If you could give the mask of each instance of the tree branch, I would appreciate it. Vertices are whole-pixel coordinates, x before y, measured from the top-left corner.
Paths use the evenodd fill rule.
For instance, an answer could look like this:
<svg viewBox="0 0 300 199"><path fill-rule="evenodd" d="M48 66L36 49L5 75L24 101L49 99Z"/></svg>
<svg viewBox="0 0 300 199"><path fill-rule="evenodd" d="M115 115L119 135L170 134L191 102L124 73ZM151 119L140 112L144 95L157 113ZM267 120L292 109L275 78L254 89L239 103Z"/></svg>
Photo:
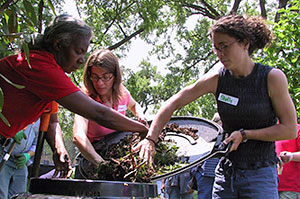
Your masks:
<svg viewBox="0 0 300 199"><path fill-rule="evenodd" d="M234 4L230 12L230 14L234 14L238 12L237 11L242 0L235 0L234 3Z"/></svg>
<svg viewBox="0 0 300 199"><path fill-rule="evenodd" d="M279 0L279 4L278 9L279 11L281 8L285 8L287 4L288 0ZM277 22L279 22L280 18L280 15L282 14L278 13L278 12L277 10L276 15L274 21Z"/></svg>
<svg viewBox="0 0 300 199"><path fill-rule="evenodd" d="M0 13L1 15L4 11L4 10L10 6L11 5L9 4L14 2L14 0L7 0L0 8ZM18 0L15 2L20 1Z"/></svg>
<svg viewBox="0 0 300 199"><path fill-rule="evenodd" d="M39 4L38 5L38 32L41 33L42 31L42 25L43 17L42 13L43 15L44 4L44 0L40 0Z"/></svg>
<svg viewBox="0 0 300 199"><path fill-rule="evenodd" d="M212 12L216 18L220 18L221 16L216 10L205 1L203 0L201 0L201 3L211 11L209 12Z"/></svg>
<svg viewBox="0 0 300 199"><path fill-rule="evenodd" d="M131 39L136 36L143 32L145 30L142 28L138 30L132 34L126 37L119 42L107 48L110 50L113 50L119 47L130 40Z"/></svg>
<svg viewBox="0 0 300 199"><path fill-rule="evenodd" d="M183 3L181 5L184 7L191 8L198 11L198 12L204 16L206 16L212 19L218 19L220 16L217 12L208 5L206 4L204 5L207 5L209 9L207 9L204 7L198 5Z"/></svg>
<svg viewBox="0 0 300 199"><path fill-rule="evenodd" d="M213 52L209 52L206 56L200 59L194 60L196 61L192 62L194 63L189 66L185 68L185 71L191 70L190 69L195 67L196 65L202 61L204 61L208 59L208 57L210 57L212 53ZM189 60L184 60L187 61Z"/></svg>
<svg viewBox="0 0 300 199"><path fill-rule="evenodd" d="M134 2L128 5L123 9L122 9L119 13L117 8L116 13L115 15L111 21L111 23L107 26L105 31L104 31L103 35L100 39L101 41L104 36L109 30L112 26L117 20L117 19L121 13L126 11L127 10L133 5L134 5ZM120 28L123 33L124 33L124 32L119 24L117 26ZM125 36L126 38L126 33Z"/></svg>
<svg viewBox="0 0 300 199"><path fill-rule="evenodd" d="M267 19L267 16L265 6L265 2L266 4L265 0L261 0L259 1L261 10L261 16L266 19Z"/></svg>

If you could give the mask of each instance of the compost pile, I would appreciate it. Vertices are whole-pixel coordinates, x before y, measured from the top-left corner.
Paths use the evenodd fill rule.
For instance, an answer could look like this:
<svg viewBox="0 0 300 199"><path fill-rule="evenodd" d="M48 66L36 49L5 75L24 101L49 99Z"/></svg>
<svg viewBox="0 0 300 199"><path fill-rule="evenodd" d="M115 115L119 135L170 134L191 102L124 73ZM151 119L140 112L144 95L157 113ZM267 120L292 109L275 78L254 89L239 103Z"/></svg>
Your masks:
<svg viewBox="0 0 300 199"><path fill-rule="evenodd" d="M167 124L165 128L162 131L162 138L161 136L160 140L164 140L164 138L166 135L166 133L170 132L174 132L180 134L180 133L183 134L191 136L194 140L197 140L199 136L195 133L198 132L198 129L194 128L182 127L178 127L180 126L176 123L169 123L171 124Z"/></svg>
<svg viewBox="0 0 300 199"><path fill-rule="evenodd" d="M97 151L107 162L100 164L97 170L97 179L102 180L116 181L139 182L150 182L151 177L179 168L184 162L180 161L176 154L178 148L175 143L171 140L163 140L168 132L172 132L181 133L192 136L195 140L199 137L195 133L199 130L192 128L185 128L187 127L180 128L177 123L172 123L166 125L161 134L156 145L156 150L154 158L154 163L150 164L140 158L138 153L133 153L131 149L136 144L142 140L142 139L137 132L127 136L119 142L110 146L107 151Z"/></svg>

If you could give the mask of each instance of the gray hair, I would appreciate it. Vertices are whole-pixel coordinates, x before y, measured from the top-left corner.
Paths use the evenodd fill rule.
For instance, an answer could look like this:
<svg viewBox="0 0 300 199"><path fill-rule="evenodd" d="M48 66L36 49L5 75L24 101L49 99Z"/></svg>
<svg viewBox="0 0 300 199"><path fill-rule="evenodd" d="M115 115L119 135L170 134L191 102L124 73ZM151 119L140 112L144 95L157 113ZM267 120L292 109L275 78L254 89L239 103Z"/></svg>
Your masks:
<svg viewBox="0 0 300 199"><path fill-rule="evenodd" d="M88 37L92 37L92 29L83 21L75 18L70 15L66 14L62 14L62 15L57 16L49 26L45 29L44 34L41 34L36 37L29 46L29 49L34 50L39 50L43 49L52 52L54 51L53 46L54 42L58 40L61 46L66 47L70 46L70 45L75 37L79 35L79 36Z"/></svg>

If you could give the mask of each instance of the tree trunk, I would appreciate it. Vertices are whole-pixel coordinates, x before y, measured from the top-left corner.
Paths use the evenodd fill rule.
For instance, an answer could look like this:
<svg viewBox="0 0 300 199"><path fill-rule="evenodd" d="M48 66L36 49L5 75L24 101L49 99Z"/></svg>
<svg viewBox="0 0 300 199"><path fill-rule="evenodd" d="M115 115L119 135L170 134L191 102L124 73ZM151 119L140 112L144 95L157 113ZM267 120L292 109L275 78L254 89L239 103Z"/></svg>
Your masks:
<svg viewBox="0 0 300 199"><path fill-rule="evenodd" d="M286 7L288 0L279 0L279 4L278 9L279 10L282 8L286 8ZM275 17L275 22L278 22L280 19L280 15L282 14L278 13L278 10Z"/></svg>
<svg viewBox="0 0 300 199"><path fill-rule="evenodd" d="M44 0L40 0L40 2L38 6L39 10L38 11L38 32L41 33L42 31L42 25L43 17L42 13L43 15L44 4Z"/></svg>
<svg viewBox="0 0 300 199"><path fill-rule="evenodd" d="M230 14L236 14L237 11L242 0L235 0L234 3L234 4L230 12Z"/></svg>
<svg viewBox="0 0 300 199"><path fill-rule="evenodd" d="M265 2L266 4L265 0L260 0L261 15L263 18L267 19L267 16L265 6Z"/></svg>
<svg viewBox="0 0 300 199"><path fill-rule="evenodd" d="M11 5L9 4L15 1L14 0L8 0L4 3L3 4L0 8L0 14L2 14L6 8L7 8ZM16 1L17 2L19 0Z"/></svg>

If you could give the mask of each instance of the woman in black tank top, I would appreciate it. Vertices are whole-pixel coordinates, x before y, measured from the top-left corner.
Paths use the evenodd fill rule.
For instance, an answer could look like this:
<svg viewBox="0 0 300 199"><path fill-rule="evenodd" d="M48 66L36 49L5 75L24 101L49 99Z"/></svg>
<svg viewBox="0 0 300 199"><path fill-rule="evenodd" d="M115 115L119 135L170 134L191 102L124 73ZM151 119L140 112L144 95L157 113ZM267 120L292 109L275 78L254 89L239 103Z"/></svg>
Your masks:
<svg viewBox="0 0 300 199"><path fill-rule="evenodd" d="M263 48L272 41L272 35L261 17L245 17L238 15L229 15L221 18L210 29L210 37L213 44L213 49L223 66L218 72L210 72L202 76L198 81L182 90L170 98L160 109L149 130L147 137L156 142L159 135L164 126L169 120L174 111L208 93L213 93L216 98L219 112L223 125L223 129L230 134L225 143L233 142L230 155L221 159L217 168L213 192L213 198L243 199L247 198L260 199L274 199L278 198L277 186L278 182L276 167L277 159L274 142L276 140L295 139L297 135L296 111L288 90L287 78L281 70L253 62L250 56L255 50ZM141 150L140 154L149 159L154 155L155 144L145 138L134 150Z"/></svg>

